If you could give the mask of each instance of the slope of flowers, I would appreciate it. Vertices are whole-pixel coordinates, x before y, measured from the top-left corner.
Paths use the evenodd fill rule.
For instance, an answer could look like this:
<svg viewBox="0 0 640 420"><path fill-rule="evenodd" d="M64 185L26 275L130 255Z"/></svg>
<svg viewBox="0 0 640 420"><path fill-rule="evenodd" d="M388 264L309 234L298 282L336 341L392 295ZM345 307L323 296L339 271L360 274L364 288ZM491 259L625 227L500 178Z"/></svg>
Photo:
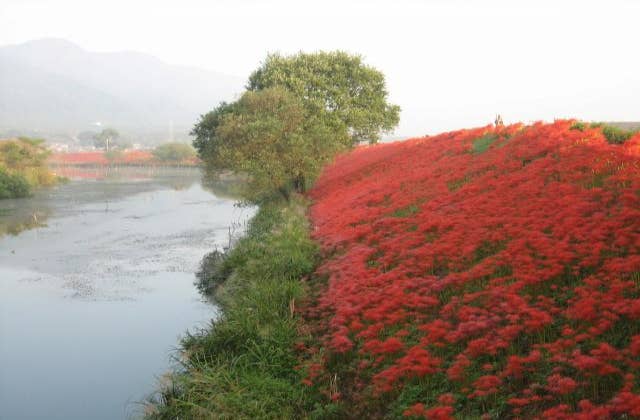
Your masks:
<svg viewBox="0 0 640 420"><path fill-rule="evenodd" d="M328 167L311 193L315 203L310 210L315 236L327 256L317 273L328 279L304 310L322 345L307 350L317 363L310 364L307 384L324 388L332 400L343 400L355 417L410 416L440 419L457 417L520 418L640 418L640 134L621 144L609 144L599 128L572 129L573 121L464 130L391 144L359 148Z"/></svg>

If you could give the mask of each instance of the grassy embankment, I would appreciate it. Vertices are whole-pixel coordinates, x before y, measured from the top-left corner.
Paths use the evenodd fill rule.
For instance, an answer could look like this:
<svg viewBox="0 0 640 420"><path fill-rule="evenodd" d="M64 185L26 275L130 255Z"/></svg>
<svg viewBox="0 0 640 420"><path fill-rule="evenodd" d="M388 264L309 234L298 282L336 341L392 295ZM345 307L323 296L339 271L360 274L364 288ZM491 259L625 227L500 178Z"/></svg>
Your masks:
<svg viewBox="0 0 640 420"><path fill-rule="evenodd" d="M297 370L299 361L295 345L303 336L299 317L295 309L296 303L307 294L306 278L314 271L318 256L317 246L309 237L305 200L296 196L288 203L280 202L263 205L251 221L246 234L226 256L215 252L204 259L200 276L200 286L213 296L221 309L221 315L207 330L186 337L182 342L183 369L172 377L171 382L159 394L159 404L148 405L147 417L157 419L190 418L300 418L312 403L308 390L300 385L304 374Z"/></svg>
<svg viewBox="0 0 640 420"><path fill-rule="evenodd" d="M589 124L561 121L554 124L480 128L356 150L327 169L312 192L313 235L321 249L310 238L304 203L297 197L292 203L263 206L252 222L246 236L226 257L213 253L203 265L203 287L215 294L223 314L210 328L183 341L184 366L160 396L161 404L149 406L149 418L440 418L571 417L604 418L640 415L640 256L638 222L638 137L632 132Z"/></svg>
<svg viewBox="0 0 640 420"><path fill-rule="evenodd" d="M20 138L16 139L0 140L0 199L25 197L31 194L34 188L53 185L61 180L48 169L46 162L49 152L43 145L44 141L39 139Z"/></svg>

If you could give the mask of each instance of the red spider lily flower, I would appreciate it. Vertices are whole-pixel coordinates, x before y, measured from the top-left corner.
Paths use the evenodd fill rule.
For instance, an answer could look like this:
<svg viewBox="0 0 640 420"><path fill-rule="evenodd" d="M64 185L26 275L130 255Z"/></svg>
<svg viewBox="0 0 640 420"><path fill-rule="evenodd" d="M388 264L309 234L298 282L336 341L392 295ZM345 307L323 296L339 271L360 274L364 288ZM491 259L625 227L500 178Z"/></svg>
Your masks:
<svg viewBox="0 0 640 420"><path fill-rule="evenodd" d="M559 120L554 123L468 129L396 143L356 148L327 167L309 195L313 202L309 212L315 238L326 255L317 272L329 280L318 288L318 296L306 309L318 333L317 354L326 354L325 371L337 356L347 360L345 368L363 393L343 398L357 398L377 392L388 393L387 398L396 398L406 386L438 383L437 395L459 396L455 409L449 397L431 406L419 401L404 401L407 416L463 416L468 407L481 411L486 404L505 404L505 416L545 418L609 418L613 416L635 416L638 409L636 379L640 372L640 335L634 326L640 319L640 133L622 144L609 144L599 126L575 129L574 121ZM601 377L609 378L606 391L598 384Z"/></svg>

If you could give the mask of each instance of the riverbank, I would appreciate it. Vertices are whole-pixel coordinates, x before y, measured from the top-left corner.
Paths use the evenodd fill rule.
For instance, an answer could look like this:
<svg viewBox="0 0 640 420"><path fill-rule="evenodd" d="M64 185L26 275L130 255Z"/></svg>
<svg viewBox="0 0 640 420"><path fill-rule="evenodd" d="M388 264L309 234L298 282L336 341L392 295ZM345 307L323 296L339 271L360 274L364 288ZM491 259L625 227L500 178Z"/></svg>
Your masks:
<svg viewBox="0 0 640 420"><path fill-rule="evenodd" d="M65 180L56 175L48 169L46 162L49 152L44 146L44 140L21 137L19 138L0 140L0 199L23 198L32 194L33 190L40 187L51 186Z"/></svg>
<svg viewBox="0 0 640 420"><path fill-rule="evenodd" d="M210 291L221 308L221 315L207 328L196 334L189 335L181 342L183 362L182 369L176 372L154 402L147 407L147 417L153 419L186 418L300 418L313 409L314 398L307 388L301 385L306 373L300 369L298 349L310 337L304 330L296 305L309 294L306 280L311 276L318 261L318 248L309 235L309 226L306 216L306 200L295 196L290 202L274 202L263 205L249 224L246 234L226 255L214 254L204 260L200 276L202 288Z"/></svg>
<svg viewBox="0 0 640 420"><path fill-rule="evenodd" d="M324 172L306 198L313 201L307 213L304 200L261 208L244 240L225 258L214 253L205 268L208 279L201 287L214 291L223 305L223 317L206 330L183 341L184 367L162 395L162 403L151 410L151 418L506 418L611 418L640 415L640 364L640 229L640 134L572 121L557 121L551 124L488 126L358 149L337 158Z"/></svg>

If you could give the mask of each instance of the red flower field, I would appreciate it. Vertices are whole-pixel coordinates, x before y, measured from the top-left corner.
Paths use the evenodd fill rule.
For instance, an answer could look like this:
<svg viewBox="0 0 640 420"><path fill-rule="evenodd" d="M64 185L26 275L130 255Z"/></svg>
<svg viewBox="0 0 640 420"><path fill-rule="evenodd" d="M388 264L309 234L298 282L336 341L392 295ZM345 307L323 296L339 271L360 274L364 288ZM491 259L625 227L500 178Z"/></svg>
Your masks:
<svg viewBox="0 0 640 420"><path fill-rule="evenodd" d="M151 163L153 160L153 154L149 151L137 150L123 152L122 155L112 161L108 160L103 151L89 152L59 153L51 155L49 162L60 165L94 165L98 166L103 165L107 165L111 163L141 165Z"/></svg>
<svg viewBox="0 0 640 420"><path fill-rule="evenodd" d="M317 286L317 296L304 307L307 318L320 337L320 343L307 351L313 355L308 384L325 389L329 397L349 403L355 417L410 416L436 419L467 418L640 418L640 134L618 144L609 144L601 128L559 120L552 124L492 126L358 149L337 159L324 173L311 193L313 234L327 256L317 272L328 283Z"/></svg>
<svg viewBox="0 0 640 420"><path fill-rule="evenodd" d="M55 153L48 158L50 164L62 166L106 166L113 165L136 166L196 166L200 164L199 159L195 157L186 159L181 161L158 161L150 150L127 150L109 159L103 151L76 152L66 153Z"/></svg>

